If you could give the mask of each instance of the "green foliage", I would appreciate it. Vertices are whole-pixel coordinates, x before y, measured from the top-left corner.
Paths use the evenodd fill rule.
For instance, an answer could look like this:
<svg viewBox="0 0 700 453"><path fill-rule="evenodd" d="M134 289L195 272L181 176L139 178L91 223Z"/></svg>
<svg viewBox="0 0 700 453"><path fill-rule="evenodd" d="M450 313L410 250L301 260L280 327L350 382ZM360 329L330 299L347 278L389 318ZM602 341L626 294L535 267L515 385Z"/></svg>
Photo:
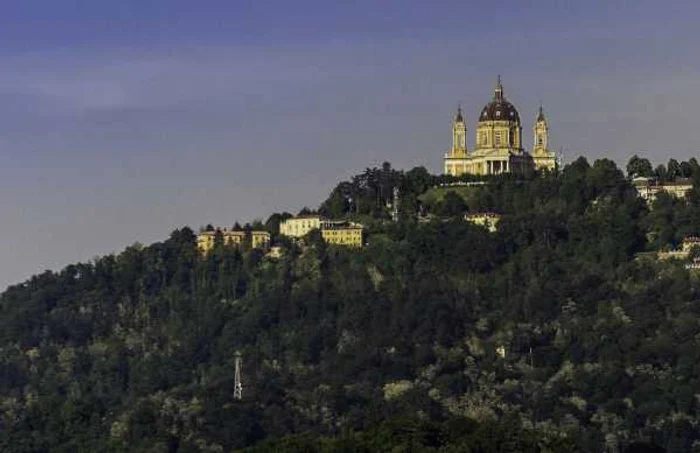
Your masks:
<svg viewBox="0 0 700 453"><path fill-rule="evenodd" d="M648 159L641 158L635 154L630 159L626 167L626 170L629 177L649 177L653 175L652 165Z"/></svg>
<svg viewBox="0 0 700 453"><path fill-rule="evenodd" d="M455 453L486 452L545 452L549 451L561 453L576 451L569 439L559 439L549 442L542 437L519 427L519 423L513 420L497 422L477 423L468 419L455 417L441 423L431 422L417 418L403 417L393 419L361 432L352 432L333 438L311 436L307 434L286 437L282 439L268 441L242 451L245 453L271 453L276 452L297 453L329 453L346 452L350 453L415 452Z"/></svg>
<svg viewBox="0 0 700 453"><path fill-rule="evenodd" d="M659 164L652 170L652 163L647 159L634 155L629 161L626 168L628 177L632 178L640 176L647 177L653 177L657 179L661 182L667 182L674 181L679 178L691 178L694 180L700 179L700 165L695 157L691 158L687 161L678 162L677 160L672 158L668 161L667 165Z"/></svg>
<svg viewBox="0 0 700 453"><path fill-rule="evenodd" d="M467 211L468 207L464 199L453 191L449 191L440 203L437 209L437 214L446 217L457 217L463 215Z"/></svg>
<svg viewBox="0 0 700 453"><path fill-rule="evenodd" d="M134 245L117 254L39 274L0 295L0 452L96 451L113 452L346 451L523 452L621 451L637 440L652 440L670 451L690 452L697 448L700 383L700 280L679 265L634 259L638 252L676 246L685 234L700 233L700 197L695 190L686 201L660 196L649 209L612 161L579 159L558 171L521 180L507 175L479 180L430 176L423 168L398 173L387 164L338 185L320 208L327 215L360 218L367 227L369 246L358 251L326 246L316 232L302 245L283 240L284 254L276 261L219 242L208 256L198 255L194 233L187 228L174 231L167 240L146 247ZM460 220L461 212L494 209L504 214L496 234ZM235 351L243 352L243 401L233 399ZM398 223L388 219L395 186L400 189L402 217ZM414 214L423 209L436 216L434 222L418 223ZM285 214L271 216L265 226L275 234Z"/></svg>

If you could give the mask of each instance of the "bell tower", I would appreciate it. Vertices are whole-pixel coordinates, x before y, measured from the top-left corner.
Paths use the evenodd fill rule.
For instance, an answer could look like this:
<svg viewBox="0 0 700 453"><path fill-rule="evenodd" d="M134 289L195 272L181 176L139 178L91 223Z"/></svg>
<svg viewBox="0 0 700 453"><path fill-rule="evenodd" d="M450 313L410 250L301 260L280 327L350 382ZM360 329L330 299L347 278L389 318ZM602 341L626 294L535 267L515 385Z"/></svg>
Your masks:
<svg viewBox="0 0 700 453"><path fill-rule="evenodd" d="M555 169L557 165L557 161L555 153L549 150L549 128L542 107L540 106L537 118L533 129L534 135L533 149L531 154L536 170L547 170L551 171Z"/></svg>
<svg viewBox="0 0 700 453"><path fill-rule="evenodd" d="M548 149L549 131L548 125L544 114L542 106L540 106L534 129L533 155L541 156L549 153Z"/></svg>
<svg viewBox="0 0 700 453"><path fill-rule="evenodd" d="M453 140L451 152L452 156L457 157L462 157L467 155L467 146L466 141L467 133L467 129L462 112L461 105L458 109L453 121L452 132Z"/></svg>

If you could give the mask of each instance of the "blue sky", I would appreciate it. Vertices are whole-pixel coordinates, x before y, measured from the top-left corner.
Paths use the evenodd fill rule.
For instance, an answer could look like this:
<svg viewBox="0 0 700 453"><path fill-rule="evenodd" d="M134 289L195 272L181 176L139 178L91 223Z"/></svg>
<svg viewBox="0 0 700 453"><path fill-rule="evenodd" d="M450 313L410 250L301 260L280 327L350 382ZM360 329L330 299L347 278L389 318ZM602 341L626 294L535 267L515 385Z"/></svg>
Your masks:
<svg viewBox="0 0 700 453"><path fill-rule="evenodd" d="M689 158L700 151L696 109L700 101L699 27L700 3L692 1L482 2L456 1L194 1L6 0L0 4L0 256L0 288L32 274L119 250L136 241L147 243L165 238L175 227L263 219L273 212L317 205L337 181L387 159L401 169L423 164L437 173L450 139L450 119L458 103L464 106L472 145L477 111L490 99L496 74L502 75L507 97L519 108L527 139L540 101L549 116L554 146L564 148L566 156L610 157L622 164L635 151L657 161Z"/></svg>

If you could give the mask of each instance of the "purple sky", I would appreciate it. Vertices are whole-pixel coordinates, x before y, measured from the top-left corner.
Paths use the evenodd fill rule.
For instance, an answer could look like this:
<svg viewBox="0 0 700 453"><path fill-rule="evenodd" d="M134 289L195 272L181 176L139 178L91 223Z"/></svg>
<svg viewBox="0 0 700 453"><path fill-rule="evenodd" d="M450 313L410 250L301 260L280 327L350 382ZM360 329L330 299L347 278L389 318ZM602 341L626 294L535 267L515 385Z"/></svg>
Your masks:
<svg viewBox="0 0 700 453"><path fill-rule="evenodd" d="M4 0L0 6L0 258L0 288L42 271L118 250L136 241L147 243L165 238L173 229L185 225L196 228L209 222L224 225L266 217L272 212L318 205L337 181L387 159L401 169L423 164L436 173L450 141L450 118L461 101L467 117L471 147L477 111L490 99L496 74L502 74L506 95L520 110L528 146L539 101L549 116L554 147L564 147L568 160L583 153L590 159L607 156L623 163L635 151L657 161L688 158L700 152L697 111L700 100L699 1L476 2L458 1L363 0L348 2L311 1L73 0Z"/></svg>

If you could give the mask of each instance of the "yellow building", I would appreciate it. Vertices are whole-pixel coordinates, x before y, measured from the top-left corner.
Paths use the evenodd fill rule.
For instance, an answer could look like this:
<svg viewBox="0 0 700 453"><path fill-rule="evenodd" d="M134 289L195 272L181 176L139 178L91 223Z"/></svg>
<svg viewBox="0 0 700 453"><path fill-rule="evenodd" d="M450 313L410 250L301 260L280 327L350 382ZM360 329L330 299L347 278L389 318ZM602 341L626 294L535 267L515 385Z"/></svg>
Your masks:
<svg viewBox="0 0 700 453"><path fill-rule="evenodd" d="M262 230L251 231L251 242L252 248L257 249L266 250L269 248L271 240L271 236L269 232Z"/></svg>
<svg viewBox="0 0 700 453"><path fill-rule="evenodd" d="M322 226L321 233L322 237L325 242L331 244L342 245L354 247L362 247L363 243L363 227L362 225L350 222L327 222Z"/></svg>
<svg viewBox="0 0 700 453"><path fill-rule="evenodd" d="M463 114L460 107L454 119L452 129L452 148L444 155L444 174L458 176L465 174L488 175L507 173L525 174L534 170L551 169L556 168L556 155L548 149L549 128L541 106L535 121L533 132L534 137L533 152L529 153L524 150L522 139L522 127L518 111L505 97L503 87L499 76L492 101L483 108L479 116L476 134L476 145L474 151L469 151L467 145L467 129Z"/></svg>
<svg viewBox="0 0 700 453"><path fill-rule="evenodd" d="M490 212L482 212L480 213L471 213L465 215L465 220L474 224L479 225L485 227L488 231L493 233L497 231L498 224L501 218L501 215L496 213Z"/></svg>
<svg viewBox="0 0 700 453"><path fill-rule="evenodd" d="M220 231L224 245L232 245L241 248L248 237L246 231L237 229L217 228L203 229L197 236L197 246L199 251L204 254L208 253L214 246L216 234ZM270 234L266 231L255 230L250 233L252 248L257 248L265 250L270 246Z"/></svg>
<svg viewBox="0 0 700 453"><path fill-rule="evenodd" d="M650 203L654 201L658 193L665 192L678 198L685 198L688 192L693 188L692 181L686 178L680 178L673 182L659 183L655 178L643 177L637 177L632 180L632 184L635 188L641 198Z"/></svg>
<svg viewBox="0 0 700 453"><path fill-rule="evenodd" d="M323 221L321 217L317 215L302 215L284 220L280 224L280 234L289 237L299 238L307 235L312 229L320 229Z"/></svg>
<svg viewBox="0 0 700 453"><path fill-rule="evenodd" d="M692 250L696 247L700 247L700 237L694 236L685 236L681 244L681 247L674 250L662 250L656 253L659 260L663 260L676 259L684 260L688 258Z"/></svg>
<svg viewBox="0 0 700 453"><path fill-rule="evenodd" d="M282 248L283 247L277 246L271 246L267 254L265 256L268 258L273 259L277 259L281 258L283 253Z"/></svg>
<svg viewBox="0 0 700 453"><path fill-rule="evenodd" d="M345 221L336 221L325 219L317 215L303 215L296 217L287 219L280 223L280 234L294 238L300 238L305 236L314 229L320 230L323 240L327 243L362 247L362 238L363 226L356 223Z"/></svg>
<svg viewBox="0 0 700 453"><path fill-rule="evenodd" d="M214 231L201 231L197 236L197 247L200 253L206 253L213 248L214 244Z"/></svg>
<svg viewBox="0 0 700 453"><path fill-rule="evenodd" d="M694 236L685 236L682 242L682 250L685 252L690 253L694 247L700 247L700 237Z"/></svg>
<svg viewBox="0 0 700 453"><path fill-rule="evenodd" d="M236 230L224 228L223 229L218 228L203 230L197 235L197 246L201 253L206 253L214 247L215 239L217 232L221 233L224 245L234 245L238 246L243 243L245 236L245 232L241 230Z"/></svg>

